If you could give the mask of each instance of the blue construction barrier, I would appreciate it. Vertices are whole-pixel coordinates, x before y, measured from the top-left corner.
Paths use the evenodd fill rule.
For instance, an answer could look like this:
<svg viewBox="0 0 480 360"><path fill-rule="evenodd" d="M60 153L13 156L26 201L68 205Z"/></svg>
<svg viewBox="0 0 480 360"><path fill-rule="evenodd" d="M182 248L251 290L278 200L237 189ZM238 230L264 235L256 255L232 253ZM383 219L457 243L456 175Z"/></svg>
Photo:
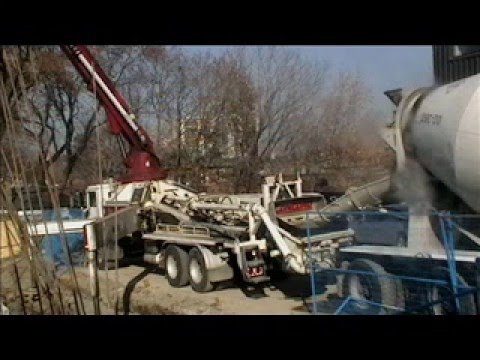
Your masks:
<svg viewBox="0 0 480 360"><path fill-rule="evenodd" d="M69 266L71 265L76 266L83 264L84 258L84 239L83 234L64 234L68 248L69 248L72 259L71 263L65 250L61 234L57 235L53 235L45 236L42 241L42 252L47 261L54 264L56 267Z"/></svg>
<svg viewBox="0 0 480 360"><path fill-rule="evenodd" d="M44 258L56 268L61 270L73 266L80 266L85 262L84 239L83 233L72 233L70 234L59 234L44 236L41 242L42 251ZM61 208L58 216L56 211L52 210L43 210L43 221L70 220L85 219L85 212L81 209L77 209ZM71 256L71 261L66 251L62 237L65 237L65 241Z"/></svg>

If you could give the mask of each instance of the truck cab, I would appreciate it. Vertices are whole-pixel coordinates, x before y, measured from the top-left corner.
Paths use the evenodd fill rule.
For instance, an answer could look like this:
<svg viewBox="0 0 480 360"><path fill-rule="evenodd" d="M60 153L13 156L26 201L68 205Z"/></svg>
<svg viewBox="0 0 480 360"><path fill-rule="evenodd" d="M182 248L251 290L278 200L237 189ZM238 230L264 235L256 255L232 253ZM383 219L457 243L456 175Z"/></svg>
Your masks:
<svg viewBox="0 0 480 360"><path fill-rule="evenodd" d="M88 186L86 192L86 205L88 213L87 219L92 219L99 218L105 216L104 203L109 199L113 192L114 188L113 183L106 183L93 185Z"/></svg>

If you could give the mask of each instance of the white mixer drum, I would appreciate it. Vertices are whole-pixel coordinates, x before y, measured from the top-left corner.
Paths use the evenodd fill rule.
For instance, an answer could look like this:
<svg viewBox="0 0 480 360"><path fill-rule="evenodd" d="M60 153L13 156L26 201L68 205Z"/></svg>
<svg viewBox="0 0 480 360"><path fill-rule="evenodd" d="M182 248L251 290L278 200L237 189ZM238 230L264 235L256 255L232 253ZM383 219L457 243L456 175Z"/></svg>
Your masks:
<svg viewBox="0 0 480 360"><path fill-rule="evenodd" d="M476 211L480 213L480 74L447 85L426 91L410 112L404 115L410 119L405 132L405 140L419 162L446 185Z"/></svg>

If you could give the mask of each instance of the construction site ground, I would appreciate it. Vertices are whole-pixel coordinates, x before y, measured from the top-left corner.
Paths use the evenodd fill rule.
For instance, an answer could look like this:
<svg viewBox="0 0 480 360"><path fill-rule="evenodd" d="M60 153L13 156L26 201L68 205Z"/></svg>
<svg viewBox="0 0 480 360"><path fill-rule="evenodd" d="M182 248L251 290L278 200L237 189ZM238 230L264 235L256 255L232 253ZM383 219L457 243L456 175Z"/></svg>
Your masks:
<svg viewBox="0 0 480 360"><path fill-rule="evenodd" d="M201 294L194 291L188 286L181 288L174 288L170 286L162 271L156 267L136 261L117 270L99 270L100 300L101 315L125 314L136 315L171 315L175 314L190 315L218 315L222 314L235 315L307 315L312 313L311 296L311 280L309 276L290 275L284 278L274 278L268 283L255 287L248 286L237 279L223 284L218 290ZM1 265L1 283L2 297L12 314L22 314L23 312L11 260L3 260ZM33 288L29 289L29 273L27 263L22 261L18 265L24 293L28 295L24 297L28 314L40 314L40 307ZM87 267L74 267L82 297L86 314L94 314L90 285L89 272ZM66 272L59 278L64 288L62 296L64 300L66 313L76 314L75 305L72 294L74 279L71 272ZM334 293L335 287L327 287L325 292L317 298L321 314L332 314L338 306ZM43 298L43 313L49 314L47 301Z"/></svg>
<svg viewBox="0 0 480 360"><path fill-rule="evenodd" d="M309 276L290 276L284 279L274 280L267 284L256 287L247 286L238 281L223 284L223 287L212 292L200 294L194 291L188 286L181 288L172 288L163 274L162 270L137 264L133 264L116 270L99 271L101 299L102 305L118 314L139 314L152 315L156 314L213 315L227 314L232 315L306 315L311 314L311 288ZM89 295L89 281L88 268L77 268L76 272L80 287L85 295ZM323 304L322 308L325 314L332 314L335 309L335 301L328 299L328 294L333 292L334 288L329 287L319 300ZM115 297L115 289L118 289L118 296ZM65 280L70 281L69 275Z"/></svg>

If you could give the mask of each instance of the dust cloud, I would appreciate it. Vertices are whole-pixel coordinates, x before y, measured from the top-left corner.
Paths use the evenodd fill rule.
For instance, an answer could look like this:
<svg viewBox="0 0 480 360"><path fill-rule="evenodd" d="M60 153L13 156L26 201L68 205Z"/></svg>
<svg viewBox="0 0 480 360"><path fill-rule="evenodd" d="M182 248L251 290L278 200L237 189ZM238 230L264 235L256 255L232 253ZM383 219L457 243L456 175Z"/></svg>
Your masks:
<svg viewBox="0 0 480 360"><path fill-rule="evenodd" d="M397 199L405 203L409 208L411 212L418 214L427 214L433 208L434 193L434 189L429 176L419 163L411 158L406 157L405 167L396 171L392 176L393 194Z"/></svg>

